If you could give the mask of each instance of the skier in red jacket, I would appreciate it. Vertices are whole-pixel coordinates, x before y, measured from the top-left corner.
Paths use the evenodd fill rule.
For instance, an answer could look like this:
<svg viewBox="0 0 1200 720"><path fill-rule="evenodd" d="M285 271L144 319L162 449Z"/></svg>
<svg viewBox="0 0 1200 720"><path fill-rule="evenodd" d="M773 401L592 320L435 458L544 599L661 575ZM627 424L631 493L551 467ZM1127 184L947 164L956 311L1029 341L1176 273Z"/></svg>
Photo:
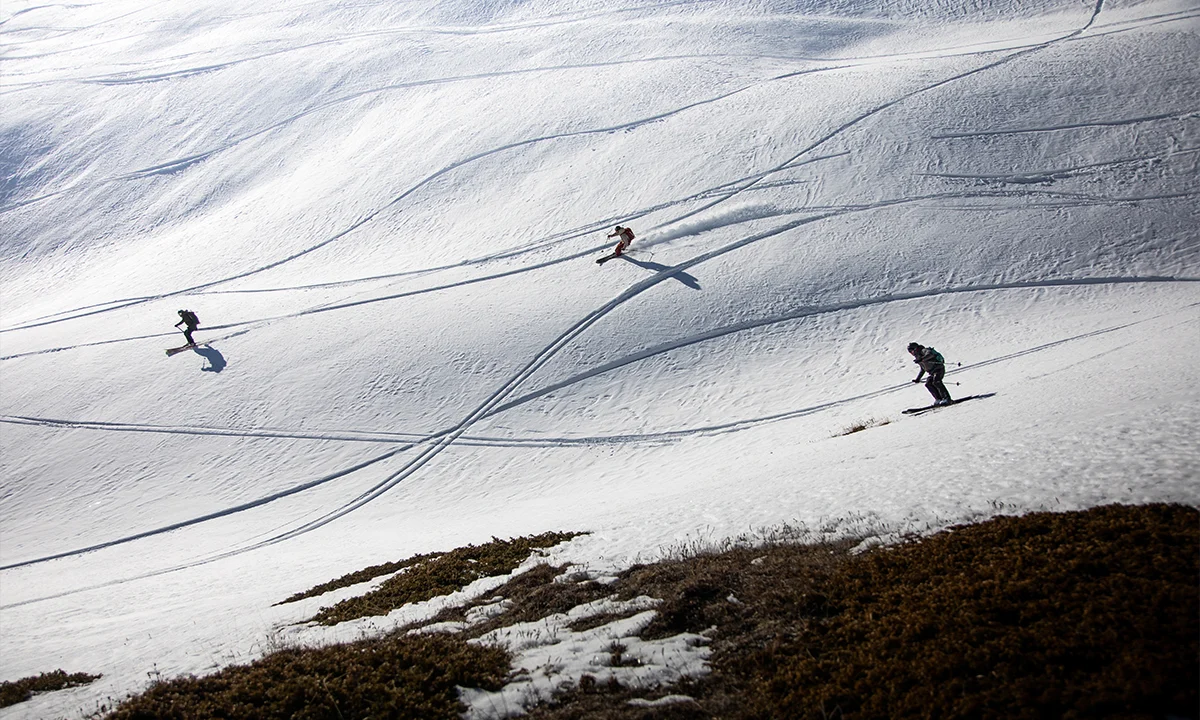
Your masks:
<svg viewBox="0 0 1200 720"><path fill-rule="evenodd" d="M621 256L631 243L634 238L634 234L631 229L618 225L613 232L608 234L609 238L616 237L620 238L612 253L597 260L597 264L602 264L608 260Z"/></svg>

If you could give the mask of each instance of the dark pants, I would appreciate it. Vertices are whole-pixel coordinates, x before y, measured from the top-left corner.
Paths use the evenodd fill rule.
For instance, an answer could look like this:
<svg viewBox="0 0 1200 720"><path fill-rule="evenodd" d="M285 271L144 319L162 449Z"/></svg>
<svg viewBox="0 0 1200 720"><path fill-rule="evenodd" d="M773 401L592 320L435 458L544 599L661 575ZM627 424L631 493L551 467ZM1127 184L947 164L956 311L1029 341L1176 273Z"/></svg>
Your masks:
<svg viewBox="0 0 1200 720"><path fill-rule="evenodd" d="M933 397L935 401L946 400L951 400L950 395L943 382L945 371L945 367L941 365L928 372L928 378L924 384Z"/></svg>
<svg viewBox="0 0 1200 720"><path fill-rule="evenodd" d="M193 339L192 334L196 328L192 326L187 326L183 329L183 333L188 344L195 344Z"/></svg>

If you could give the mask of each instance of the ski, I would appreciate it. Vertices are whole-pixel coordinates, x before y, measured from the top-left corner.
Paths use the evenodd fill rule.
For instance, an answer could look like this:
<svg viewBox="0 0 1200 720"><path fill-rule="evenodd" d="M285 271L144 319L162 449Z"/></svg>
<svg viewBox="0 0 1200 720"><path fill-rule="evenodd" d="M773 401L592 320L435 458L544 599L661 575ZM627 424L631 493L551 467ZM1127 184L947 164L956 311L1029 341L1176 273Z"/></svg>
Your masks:
<svg viewBox="0 0 1200 720"><path fill-rule="evenodd" d="M611 253L596 260L596 263L601 265L610 260L617 258L628 256L638 256L639 254L635 249L628 249L619 254Z"/></svg>
<svg viewBox="0 0 1200 720"><path fill-rule="evenodd" d="M190 343L179 347L168 349L165 352L168 357L172 356L183 351L197 347L196 343Z"/></svg>
<svg viewBox="0 0 1200 720"><path fill-rule="evenodd" d="M996 393L990 393L986 394L969 396L953 400L949 403L942 405L931 405L903 410L903 414L910 415L918 415L933 410L958 404L969 400L986 398L994 396Z"/></svg>

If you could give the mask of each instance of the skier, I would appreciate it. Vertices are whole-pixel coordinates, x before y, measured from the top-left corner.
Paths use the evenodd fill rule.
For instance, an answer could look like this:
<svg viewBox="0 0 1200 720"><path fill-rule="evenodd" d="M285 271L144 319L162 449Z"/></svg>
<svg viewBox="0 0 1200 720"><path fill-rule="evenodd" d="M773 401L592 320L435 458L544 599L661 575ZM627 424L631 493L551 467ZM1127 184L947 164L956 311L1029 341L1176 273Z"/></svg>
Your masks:
<svg viewBox="0 0 1200 720"><path fill-rule="evenodd" d="M621 256L631 243L634 238L634 234L631 229L618 225L612 233L608 234L609 238L616 237L620 238L613 252L609 255L596 260L598 264L602 264L608 260Z"/></svg>
<svg viewBox="0 0 1200 720"><path fill-rule="evenodd" d="M174 327L179 328L181 324L185 326L183 332L189 346L195 344L192 334L197 328L199 324L198 316L193 312L182 308L178 313L181 318L180 322L176 323Z"/></svg>
<svg viewBox="0 0 1200 720"><path fill-rule="evenodd" d="M617 225L613 233L611 233L606 237L619 237L620 239L614 250L614 255L618 257L628 248L634 238L633 230Z"/></svg>
<svg viewBox="0 0 1200 720"><path fill-rule="evenodd" d="M912 341L907 347L908 352L914 356L914 362L920 366L920 372L913 382L920 383L924 375L928 374L925 386L933 396L935 406L949 405L953 402L947 389L942 381L946 371L944 357L932 347L926 347Z"/></svg>

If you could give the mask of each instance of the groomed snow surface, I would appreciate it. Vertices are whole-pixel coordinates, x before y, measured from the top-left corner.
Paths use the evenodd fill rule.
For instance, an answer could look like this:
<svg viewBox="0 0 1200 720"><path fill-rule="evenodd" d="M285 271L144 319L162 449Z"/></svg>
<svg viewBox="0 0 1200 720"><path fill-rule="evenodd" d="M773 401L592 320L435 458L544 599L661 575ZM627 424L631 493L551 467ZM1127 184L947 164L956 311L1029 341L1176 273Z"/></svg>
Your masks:
<svg viewBox="0 0 1200 720"><path fill-rule="evenodd" d="M63 668L104 678L1 710L0 718L79 717L160 677L206 673L327 632L295 625L335 596L273 607L288 595L374 563L547 530L590 531L549 555L597 578L668 553L787 524L817 536L926 532L995 515L1161 501L1200 505L1200 71L1200 4L1173 0L865 2L861 0L604 2L598 0L190 1L112 0L75 4L12 0L0 6L0 504L0 680ZM551 618L525 632L589 653L622 636L629 652L659 653L657 681L703 670L703 638L636 647L637 614L601 639L557 636ZM950 392L994 396L912 418L899 411L930 401L904 348L912 340L937 347L951 363ZM202 346L167 359L180 307L200 315ZM596 266L619 222L638 234L629 257ZM499 717L538 688L519 689L473 706L474 717ZM395 617L328 631L328 639L381 632ZM531 646L520 662L555 664L570 681L570 663ZM844 436L851 424L887 422Z"/></svg>

